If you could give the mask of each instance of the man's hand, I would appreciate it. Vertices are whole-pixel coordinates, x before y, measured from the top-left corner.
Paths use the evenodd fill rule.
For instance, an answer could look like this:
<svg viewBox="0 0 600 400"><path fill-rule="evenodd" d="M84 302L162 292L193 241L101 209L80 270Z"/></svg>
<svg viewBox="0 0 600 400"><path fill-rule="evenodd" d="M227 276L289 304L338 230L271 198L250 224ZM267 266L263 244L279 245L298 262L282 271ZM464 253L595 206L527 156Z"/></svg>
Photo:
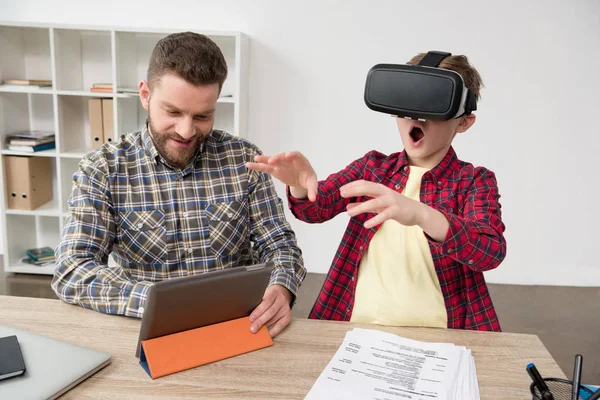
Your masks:
<svg viewBox="0 0 600 400"><path fill-rule="evenodd" d="M271 175L290 187L292 195L297 198L304 198L308 197L310 201L315 201L318 187L317 176L315 172L307 158L299 152L289 152L287 153L282 153L271 156L260 155L255 157L255 162L249 162L246 164L247 168L270 174Z"/></svg>
<svg viewBox="0 0 600 400"><path fill-rule="evenodd" d="M291 321L291 314L290 303L292 299L292 295L288 289L278 284L275 284L268 287L265 292L262 302L255 309L250 316L251 328L251 333L256 333L263 325L267 326L270 336L274 337L282 331Z"/></svg>

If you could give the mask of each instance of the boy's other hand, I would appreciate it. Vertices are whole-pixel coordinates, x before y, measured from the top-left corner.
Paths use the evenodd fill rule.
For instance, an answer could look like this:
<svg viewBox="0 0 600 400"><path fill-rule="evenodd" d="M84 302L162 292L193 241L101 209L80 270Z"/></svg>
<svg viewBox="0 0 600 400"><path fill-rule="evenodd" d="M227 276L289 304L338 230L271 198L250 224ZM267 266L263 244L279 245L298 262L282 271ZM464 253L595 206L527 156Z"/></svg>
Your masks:
<svg viewBox="0 0 600 400"><path fill-rule="evenodd" d="M419 225L424 215L425 210L422 203L411 199L381 184L362 180L358 180L345 185L340 188L341 196L347 198L364 196L373 198L368 201L348 204L347 209L348 215L352 217L364 213L373 213L377 215L365 222L364 227L368 229L383 223L388 219L392 219L403 225L408 226Z"/></svg>
<svg viewBox="0 0 600 400"><path fill-rule="evenodd" d="M281 153L271 156L261 155L255 156L255 162L250 162L246 163L246 167L260 172L268 173L290 187L294 197L301 198L308 196L310 201L315 201L318 187L317 176L315 172L307 158L299 152L293 151L294 152Z"/></svg>

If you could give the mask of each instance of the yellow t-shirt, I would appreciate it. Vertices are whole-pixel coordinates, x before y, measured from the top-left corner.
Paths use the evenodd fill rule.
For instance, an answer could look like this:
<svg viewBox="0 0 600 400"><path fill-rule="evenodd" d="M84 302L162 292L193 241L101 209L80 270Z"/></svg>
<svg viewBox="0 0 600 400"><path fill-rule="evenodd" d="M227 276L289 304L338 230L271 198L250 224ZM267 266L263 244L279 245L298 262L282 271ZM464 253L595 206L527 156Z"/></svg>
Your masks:
<svg viewBox="0 0 600 400"><path fill-rule="evenodd" d="M420 226L404 226L393 220L388 220L382 224L372 239L366 252L362 257L359 268L354 307L352 313L351 321L386 325L405 326L447 327L447 315L444 301L427 240ZM421 178L428 169L411 166L408 181L402 193L409 198L419 201L420 197Z"/></svg>

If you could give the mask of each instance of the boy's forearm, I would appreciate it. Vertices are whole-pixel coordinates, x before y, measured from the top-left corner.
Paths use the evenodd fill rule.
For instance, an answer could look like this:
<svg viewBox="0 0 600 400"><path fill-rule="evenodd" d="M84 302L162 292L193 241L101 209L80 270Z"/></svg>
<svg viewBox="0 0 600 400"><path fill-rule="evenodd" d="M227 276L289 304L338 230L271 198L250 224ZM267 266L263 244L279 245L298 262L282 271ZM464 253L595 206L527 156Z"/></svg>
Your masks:
<svg viewBox="0 0 600 400"><path fill-rule="evenodd" d="M422 228L424 232L437 242L442 242L446 239L449 227L449 222L443 213L423 203L419 203L421 206L421 216L418 225Z"/></svg>
<svg viewBox="0 0 600 400"><path fill-rule="evenodd" d="M477 271L486 271L497 267L505 257L506 251L506 242L501 232L494 229L491 225L475 220L470 220L466 218L443 213L424 204L419 212L418 224L428 236L431 243L443 253L466 265L470 268Z"/></svg>
<svg viewBox="0 0 600 400"><path fill-rule="evenodd" d="M290 192L293 197L297 199L306 199L308 196L308 190L304 188L300 187L292 186L290 188Z"/></svg>

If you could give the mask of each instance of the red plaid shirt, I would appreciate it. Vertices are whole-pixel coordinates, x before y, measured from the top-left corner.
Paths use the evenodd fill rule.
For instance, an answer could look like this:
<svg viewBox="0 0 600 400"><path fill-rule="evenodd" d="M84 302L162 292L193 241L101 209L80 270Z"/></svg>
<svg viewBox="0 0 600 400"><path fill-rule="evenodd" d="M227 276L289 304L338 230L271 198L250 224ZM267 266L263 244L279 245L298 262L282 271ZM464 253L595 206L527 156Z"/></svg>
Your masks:
<svg viewBox="0 0 600 400"><path fill-rule="evenodd" d="M420 201L444 213L450 225L445 242L437 242L426 235L446 306L448 328L500 331L500 325L482 272L496 268L504 259L506 252L506 244L503 234L505 228L501 218L500 197L494 173L486 169L458 160L454 151L451 147L443 160L422 178ZM338 173L330 175L326 180L319 182L317 200L313 202L293 198L288 190L288 200L291 211L300 220L311 223L324 222L345 211L347 203L366 200L366 198L343 199L339 193L339 188L352 181L365 180L379 183L400 192L406 184L410 171L405 152L395 153L388 156L375 151L371 151ZM353 310L360 259L378 228L365 229L362 224L374 214L361 214L350 220L323 286L308 318L349 321Z"/></svg>

